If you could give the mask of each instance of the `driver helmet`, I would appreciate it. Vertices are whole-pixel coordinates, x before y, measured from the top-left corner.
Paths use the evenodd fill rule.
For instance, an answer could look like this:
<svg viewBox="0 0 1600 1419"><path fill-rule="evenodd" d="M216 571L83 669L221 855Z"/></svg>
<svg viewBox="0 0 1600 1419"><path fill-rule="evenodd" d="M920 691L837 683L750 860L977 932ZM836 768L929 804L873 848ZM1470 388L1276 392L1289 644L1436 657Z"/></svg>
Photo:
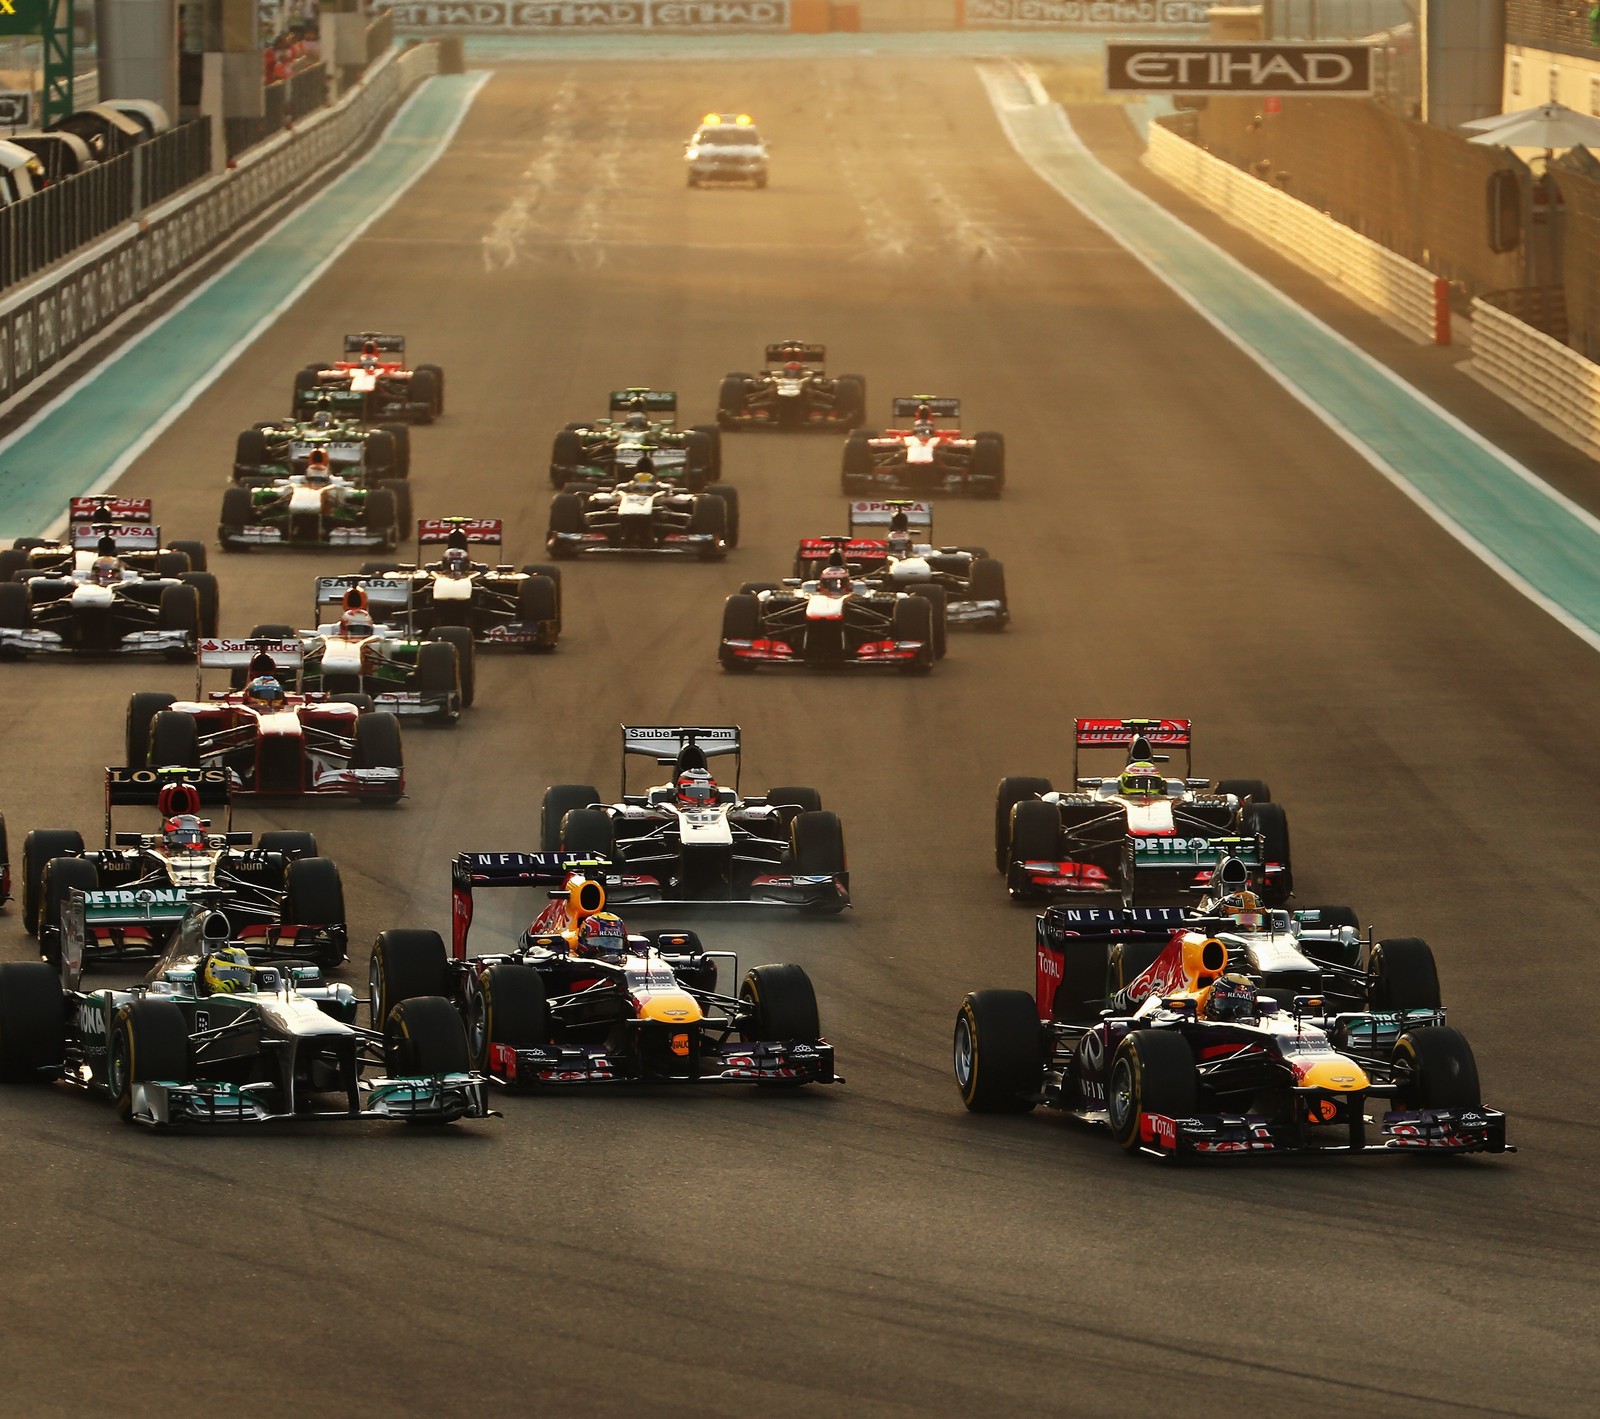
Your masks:
<svg viewBox="0 0 1600 1419"><path fill-rule="evenodd" d="M797 361L790 361L785 364L785 373L791 376L800 376L803 372L803 365Z"/></svg>
<svg viewBox="0 0 1600 1419"><path fill-rule="evenodd" d="M635 410L628 413L624 420L624 427L631 431L644 431L648 429L648 419L643 412Z"/></svg>
<svg viewBox="0 0 1600 1419"><path fill-rule="evenodd" d="M1243 931L1261 930L1267 921L1259 898L1255 893L1247 891L1226 896L1218 905L1217 913L1219 917L1231 918L1236 928Z"/></svg>
<svg viewBox="0 0 1600 1419"><path fill-rule="evenodd" d="M1247 976L1237 973L1227 973L1217 978L1208 989L1202 1015L1207 1020L1231 1022L1251 1020L1257 1016L1256 989L1254 983Z"/></svg>
<svg viewBox="0 0 1600 1419"><path fill-rule="evenodd" d="M162 833L164 844L170 849L195 851L206 848L206 836L202 822L196 815L185 813L164 819Z"/></svg>
<svg viewBox="0 0 1600 1419"><path fill-rule="evenodd" d="M901 530L891 531L887 539L887 549L890 556L896 558L902 558L909 557L913 550L913 538L909 531Z"/></svg>
<svg viewBox="0 0 1600 1419"><path fill-rule="evenodd" d="M246 706L259 713L273 713L283 710L286 700L285 693L279 681L272 675L261 675L250 681L244 688L244 701Z"/></svg>
<svg viewBox="0 0 1600 1419"><path fill-rule="evenodd" d="M333 428L336 422L332 413L326 410L317 410L310 421L311 427L320 430L329 430Z"/></svg>
<svg viewBox="0 0 1600 1419"><path fill-rule="evenodd" d="M716 803L718 799L717 783L705 769L689 769L679 775L675 788L678 803L686 807L702 807Z"/></svg>
<svg viewBox="0 0 1600 1419"><path fill-rule="evenodd" d="M913 426L913 434L920 439L927 440L934 437L936 430L933 423L924 419L918 419Z"/></svg>
<svg viewBox="0 0 1600 1419"><path fill-rule="evenodd" d="M447 576L459 578L469 575L472 568L471 556L467 549L459 547L453 547L446 550L441 561L441 570Z"/></svg>
<svg viewBox="0 0 1600 1419"><path fill-rule="evenodd" d="M578 949L581 954L596 956L613 956L622 954L626 951L627 935L625 925L619 917L609 912L600 912L585 918L578 934Z"/></svg>
<svg viewBox="0 0 1600 1419"><path fill-rule="evenodd" d="M252 986L253 971L247 954L243 948L229 946L206 955L200 975L200 985L202 994L233 994L248 991Z"/></svg>
<svg viewBox="0 0 1600 1419"><path fill-rule="evenodd" d="M366 639L374 634L374 622L369 611L362 607L353 607L342 613L338 635L346 639Z"/></svg>
<svg viewBox="0 0 1600 1419"><path fill-rule="evenodd" d="M831 566L823 570L819 579L819 592L826 596L844 597L851 592L851 580L847 569L843 567Z"/></svg>
<svg viewBox="0 0 1600 1419"><path fill-rule="evenodd" d="M654 480L653 473L647 463L641 461L633 473L632 481L637 485L643 486L652 484Z"/></svg>
<svg viewBox="0 0 1600 1419"><path fill-rule="evenodd" d="M378 353L378 349L375 341L367 341L363 343L362 352L363 359L375 359Z"/></svg>
<svg viewBox="0 0 1600 1419"><path fill-rule="evenodd" d="M1154 763L1141 760L1129 761L1118 778L1118 792L1123 797L1153 798L1166 796L1166 781Z"/></svg>
<svg viewBox="0 0 1600 1419"><path fill-rule="evenodd" d="M326 484L332 476L332 472L326 451L320 448L312 450L308 458L305 477L308 483L318 486Z"/></svg>
<svg viewBox="0 0 1600 1419"><path fill-rule="evenodd" d="M120 581L122 577L122 569L117 559L109 556L100 556L93 561L91 569L91 580L95 585L108 586Z"/></svg>

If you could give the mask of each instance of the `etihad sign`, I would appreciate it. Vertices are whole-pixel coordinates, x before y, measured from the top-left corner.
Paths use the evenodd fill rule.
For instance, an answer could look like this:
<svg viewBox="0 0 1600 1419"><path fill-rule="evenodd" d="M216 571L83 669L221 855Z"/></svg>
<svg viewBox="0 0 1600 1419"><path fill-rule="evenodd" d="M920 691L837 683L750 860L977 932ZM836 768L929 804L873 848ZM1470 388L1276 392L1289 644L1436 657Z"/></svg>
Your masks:
<svg viewBox="0 0 1600 1419"><path fill-rule="evenodd" d="M1177 94L1323 95L1364 96L1372 94L1371 47L1357 44L1286 43L1233 44L1108 42L1106 49L1106 89L1111 93L1154 92Z"/></svg>

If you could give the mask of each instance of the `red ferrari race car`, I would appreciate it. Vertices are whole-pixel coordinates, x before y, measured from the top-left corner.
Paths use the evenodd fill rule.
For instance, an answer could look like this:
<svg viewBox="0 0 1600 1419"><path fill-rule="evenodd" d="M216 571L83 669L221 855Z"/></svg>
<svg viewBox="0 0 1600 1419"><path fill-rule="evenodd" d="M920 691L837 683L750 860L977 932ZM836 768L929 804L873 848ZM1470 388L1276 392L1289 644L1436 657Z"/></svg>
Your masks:
<svg viewBox="0 0 1600 1419"><path fill-rule="evenodd" d="M167 693L141 692L130 698L126 724L127 765L132 769L173 766L227 769L236 795L266 798L339 797L365 802L394 803L405 795L400 723L393 714L369 711L357 696L339 698L284 689L283 678L290 674L296 688L304 652L300 641L203 639L199 644L195 699L186 703ZM207 669L245 672L242 690L214 692L202 700L201 672Z"/></svg>
<svg viewBox="0 0 1600 1419"><path fill-rule="evenodd" d="M959 399L921 395L893 399L892 417L911 421L909 426L877 432L858 429L850 433L843 452L841 483L843 492L850 497L919 496L932 493L966 494L987 498L999 498L1005 482L1005 448L1003 435L990 431L970 435L940 421L960 421Z"/></svg>

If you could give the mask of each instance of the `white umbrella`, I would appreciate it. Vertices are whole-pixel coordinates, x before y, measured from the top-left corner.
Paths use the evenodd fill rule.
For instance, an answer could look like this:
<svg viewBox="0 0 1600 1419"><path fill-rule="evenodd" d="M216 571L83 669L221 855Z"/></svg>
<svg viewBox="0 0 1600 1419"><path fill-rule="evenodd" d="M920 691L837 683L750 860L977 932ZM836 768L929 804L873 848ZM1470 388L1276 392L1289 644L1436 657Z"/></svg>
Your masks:
<svg viewBox="0 0 1600 1419"><path fill-rule="evenodd" d="M1575 111L1561 104L1552 102L1520 113L1500 116L1493 120L1476 120L1474 125L1486 129L1467 141L1479 145L1526 148L1542 148L1550 151L1581 146L1600 147L1600 119Z"/></svg>

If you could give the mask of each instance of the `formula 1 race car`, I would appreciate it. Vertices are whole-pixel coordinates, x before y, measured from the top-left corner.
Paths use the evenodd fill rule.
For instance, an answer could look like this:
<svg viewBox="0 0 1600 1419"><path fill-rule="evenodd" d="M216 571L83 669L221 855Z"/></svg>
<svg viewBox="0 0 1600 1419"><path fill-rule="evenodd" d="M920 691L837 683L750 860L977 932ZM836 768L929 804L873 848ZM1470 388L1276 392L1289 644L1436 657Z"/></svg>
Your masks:
<svg viewBox="0 0 1600 1419"><path fill-rule="evenodd" d="M516 571L512 565L474 561L473 552L503 544L502 520L452 517L417 522L418 564L367 562L362 573L379 575L383 582L374 590L369 582L371 608L377 619L395 621L424 636L450 628L466 628L477 645L517 647L531 652L554 649L561 632L561 572L553 566L532 563ZM439 562L420 562L424 547L443 548Z"/></svg>
<svg viewBox="0 0 1600 1419"><path fill-rule="evenodd" d="M67 906L62 971L42 962L0 964L0 1077L19 1083L65 1082L111 1099L124 1121L157 1126L378 1118L433 1124L489 1115L483 1077L471 1070L461 1018L448 1002L437 997L408 999L391 1011L382 1033L356 1025L359 1000L348 986L325 982L311 963L258 964L248 944L231 938L226 917L197 905L188 908L169 947L143 983L127 988L81 991L79 947L110 910L105 892L71 892Z"/></svg>
<svg viewBox="0 0 1600 1419"><path fill-rule="evenodd" d="M758 188L766 187L768 179L768 152L750 115L709 113L705 115L686 146L687 182L690 188L706 185L750 184Z"/></svg>
<svg viewBox="0 0 1600 1419"><path fill-rule="evenodd" d="M864 377L853 373L830 378L825 373L826 346L785 340L765 347L765 367L758 373L733 372L724 377L719 390L717 420L721 429L777 429L781 430L858 428L866 417L866 389Z"/></svg>
<svg viewBox="0 0 1600 1419"><path fill-rule="evenodd" d="M615 901L638 904L745 903L794 906L819 912L839 912L849 905L849 882L842 829L836 814L822 810L820 794L812 787L776 787L763 796L744 798L739 791L741 744L738 727L626 726L622 726L622 790L620 802L605 803L592 785L558 784L545 791L541 820L541 842L545 851L589 853L617 864L609 889ZM633 796L628 793L628 758L638 755L672 769L672 781ZM735 759L735 787L719 787L709 772L708 759L730 755Z"/></svg>
<svg viewBox="0 0 1600 1419"><path fill-rule="evenodd" d="M1301 924L1310 913L1262 912L1252 894L1231 894L1208 901L1199 912L1052 908L1037 920L1037 991L986 990L967 995L954 1026L955 1076L966 1107L977 1112L1026 1112L1040 1103L1109 1129L1124 1149L1158 1158L1378 1151L1421 1153L1507 1152L1504 1114L1482 1107L1476 1062L1465 1037L1445 1023L1431 951L1416 939L1358 943L1353 926ZM1123 971L1146 962L1125 988L1103 997L1120 961ZM1384 1101L1377 1139L1369 1142L1367 1104ZM1245 881L1249 870L1235 861L1232 880Z"/></svg>
<svg viewBox="0 0 1600 1419"><path fill-rule="evenodd" d="M849 535L802 539L795 557L794 576L806 580L817 578L838 554L853 579L886 590L917 590L934 602L936 638L940 628L939 605L944 607L944 619L951 628L1002 629L1010 622L1003 563L988 556L985 547L932 546L932 511L930 503L903 501L855 501L850 506ZM885 528L887 535L882 539L858 536L863 528Z"/></svg>
<svg viewBox="0 0 1600 1419"><path fill-rule="evenodd" d="M1221 847L1246 862L1264 896L1275 906L1286 902L1294 890L1288 826L1284 807L1273 802L1270 788L1260 780L1213 780L1193 777L1191 721L1164 719L1078 719L1076 725L1072 790L1056 791L1048 779L1017 776L1002 779L996 794L995 862L1014 898L1066 896L1111 899L1126 905L1178 902L1207 886ZM1113 778L1079 776L1079 756L1082 749L1115 750L1127 755L1122 771ZM1158 769L1168 759L1155 748L1182 748L1186 776L1168 780Z"/></svg>
<svg viewBox="0 0 1600 1419"><path fill-rule="evenodd" d="M336 863L318 855L313 835L296 831L266 832L257 843L251 833L232 831L229 774L224 770L107 768L104 848L86 852L81 834L74 830L33 830L23 843L23 909L25 929L38 936L43 959L60 966L63 913L71 890L99 894L96 923L83 942L83 961L115 961L161 954L198 891L208 906L225 913L236 936L260 955L309 960L329 970L344 961L347 933L342 885ZM162 821L158 832L113 832L113 808L130 805L157 807ZM223 832L213 832L211 820L198 815L208 806L227 810Z"/></svg>
<svg viewBox="0 0 1600 1419"><path fill-rule="evenodd" d="M815 581L790 578L781 583L747 583L725 602L718 660L729 673L746 673L764 665L890 670L919 675L932 669L945 644L945 606L938 588L920 585L914 590L891 589L874 582L852 580L841 546L834 546Z"/></svg>
<svg viewBox="0 0 1600 1419"><path fill-rule="evenodd" d="M237 435L233 481L246 486L268 483L305 471L313 453L321 449L335 475L370 486L383 480L402 481L408 478L410 467L410 429L405 423L391 423L373 428L354 418L343 418L323 409L307 420L278 420L259 423Z"/></svg>
<svg viewBox="0 0 1600 1419"><path fill-rule="evenodd" d="M0 549L0 583L39 573L62 577L89 570L94 559L102 555L102 541L109 537L114 545L110 553L134 571L177 579L207 570L206 544L197 540L174 540L162 545L161 528L153 523L153 500L146 498L82 496L69 499L65 537L58 541L39 537L18 537L11 548Z"/></svg>
<svg viewBox="0 0 1600 1419"><path fill-rule="evenodd" d="M444 373L438 365L424 364L412 369L405 364L405 337L368 332L344 335L344 358L327 365L308 365L295 374L291 417L306 420L321 410L375 425L390 420L430 424L444 412Z"/></svg>
<svg viewBox="0 0 1600 1419"><path fill-rule="evenodd" d="M570 423L554 437L549 480L560 491L573 482L619 481L643 467L659 478L680 483L692 493L721 478L720 429L716 424L679 429L675 425L677 400L675 392L634 387L610 392L608 418L585 423Z"/></svg>
<svg viewBox="0 0 1600 1419"><path fill-rule="evenodd" d="M333 471L324 448L311 450L304 471L247 486L233 485L224 490L218 531L219 543L225 551L239 551L261 546L317 546L395 550L399 545L401 518L410 508L410 484L404 481L384 480L371 487Z"/></svg>
<svg viewBox="0 0 1600 1419"><path fill-rule="evenodd" d="M969 436L952 427L942 427L939 421L960 419L960 400L946 397L914 396L892 400L892 417L912 421L909 428L888 429L880 433L857 429L849 435L843 452L841 487L846 496L924 495L933 493L964 494L987 498L999 498L1005 482L1005 446L1002 434L986 431Z"/></svg>
<svg viewBox="0 0 1600 1419"><path fill-rule="evenodd" d="M606 907L607 864L576 854L464 853L452 862L453 929L451 954L433 931L391 930L379 934L370 962L370 1007L374 1029L414 994L437 993L451 999L466 1021L473 1065L496 1082L516 1088L613 1083L738 1083L792 1086L836 1082L833 1047L822 1037L814 989L801 966L760 965L745 973L736 995L718 993L718 961L729 961L734 979L740 973L735 953L704 951L695 933L679 929L633 935ZM549 902L509 950L469 958L467 949L475 888L547 887Z"/></svg>
<svg viewBox="0 0 1600 1419"><path fill-rule="evenodd" d="M695 557L704 561L723 560L731 544L728 521L734 489L718 483L697 494L643 470L616 484L572 485L552 499L546 547L555 559L598 554L617 554ZM577 490L580 486L593 488L586 492Z"/></svg>
<svg viewBox="0 0 1600 1419"><path fill-rule="evenodd" d="M267 798L339 797L364 802L394 803L404 796L404 772L399 720L390 713L367 711L351 700L284 690L280 677L297 675L304 659L300 641L202 639L197 655L196 699L185 703L164 692L139 692L130 699L126 723L127 761L131 768L174 766L226 769L236 795ZM206 669L245 670L247 682L241 691L214 692L202 701L200 672Z"/></svg>

